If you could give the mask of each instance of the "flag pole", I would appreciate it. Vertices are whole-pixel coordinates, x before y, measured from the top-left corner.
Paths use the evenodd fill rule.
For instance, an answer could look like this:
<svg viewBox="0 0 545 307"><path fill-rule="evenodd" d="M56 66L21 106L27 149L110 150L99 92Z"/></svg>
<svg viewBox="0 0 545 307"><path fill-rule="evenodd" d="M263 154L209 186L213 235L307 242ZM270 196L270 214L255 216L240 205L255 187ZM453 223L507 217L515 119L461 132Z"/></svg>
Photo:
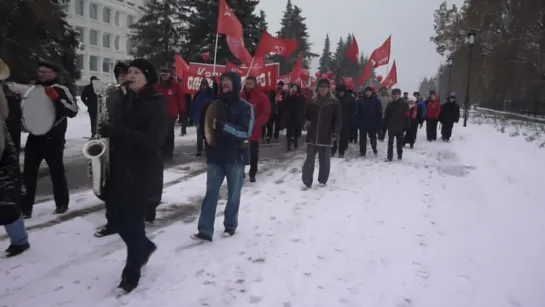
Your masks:
<svg viewBox="0 0 545 307"><path fill-rule="evenodd" d="M220 34L216 33L215 45L214 52L213 69L212 78L216 77L215 76L217 60L217 55L218 45L219 35Z"/></svg>
<svg viewBox="0 0 545 307"><path fill-rule="evenodd" d="M255 55L252 59L250 66L248 68L247 75L246 73L245 79L244 81L245 83L246 78L250 75L251 69L253 65L255 60ZM245 84L243 83L241 87L240 93L244 89L244 85Z"/></svg>

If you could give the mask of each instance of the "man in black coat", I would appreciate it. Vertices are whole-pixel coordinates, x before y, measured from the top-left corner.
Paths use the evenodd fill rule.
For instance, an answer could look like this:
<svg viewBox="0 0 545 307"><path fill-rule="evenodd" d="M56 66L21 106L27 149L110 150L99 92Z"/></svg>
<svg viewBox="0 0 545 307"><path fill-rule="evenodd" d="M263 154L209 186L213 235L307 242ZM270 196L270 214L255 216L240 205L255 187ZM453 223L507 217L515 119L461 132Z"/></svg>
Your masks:
<svg viewBox="0 0 545 307"><path fill-rule="evenodd" d="M353 127L357 110L356 107L356 103L351 93L347 92L347 88L344 84L340 84L335 87L336 92L336 96L339 102L340 106L342 110L342 126L339 137L338 141L333 141L332 154L333 157L336 153L338 148L339 153L339 157L344 157L344 154L348 147L349 140L351 139L351 135L353 130Z"/></svg>
<svg viewBox="0 0 545 307"><path fill-rule="evenodd" d="M367 137L369 137L371 145L374 155L377 155L377 133L381 130L382 116L382 106L380 101L377 97L373 95L373 90L371 87L367 87L364 92L364 95L357 100L357 111L356 122L357 120L360 136L360 155L365 157L367 149Z"/></svg>
<svg viewBox="0 0 545 307"><path fill-rule="evenodd" d="M342 109L338 101L332 95L330 91L330 84L328 79L319 79L317 86L317 95L306 105L304 113L306 121L304 128L307 132L307 153L302 172L302 180L307 189L312 186L316 155L318 154L320 169L319 167L318 182L324 187L329 177L330 167L331 147L334 141L338 140L342 125Z"/></svg>
<svg viewBox="0 0 545 307"><path fill-rule="evenodd" d="M99 133L103 136L109 138L110 152L109 173L105 187L105 194L112 212L115 229L127 246L127 261L121 277L121 281L118 287L125 292L130 292L137 287L141 274L141 268L145 265L156 248L155 244L146 237L145 230L145 220L150 200L157 196L158 187L162 187L163 160L162 153L162 147L166 137L168 118L168 102L154 87L158 80L156 72L153 66L149 61L142 59L136 59L130 63L127 78L129 82L127 94L123 96L117 96L121 100L116 103L112 104L113 108L110 112L110 122L99 124Z"/></svg>
<svg viewBox="0 0 545 307"><path fill-rule="evenodd" d="M401 96L401 89L392 89L392 102L387 105L385 112L385 119L388 136L388 145L386 162L391 162L393 159L393 144L395 139L396 144L398 161L402 159L403 148L404 144L404 133L408 128L410 119L409 106Z"/></svg>
<svg viewBox="0 0 545 307"><path fill-rule="evenodd" d="M460 108L456 101L456 97L455 93L451 93L448 98L448 101L441 107L441 111L439 116L439 120L441 123L441 128L442 140L446 142L450 140L454 123L458 123L460 116Z"/></svg>
<svg viewBox="0 0 545 307"><path fill-rule="evenodd" d="M83 90L81 95L81 99L87 108L89 114L91 126L91 137L96 134L97 124L98 97L93 87L93 81L99 79L95 76L90 77L90 84L86 85Z"/></svg>

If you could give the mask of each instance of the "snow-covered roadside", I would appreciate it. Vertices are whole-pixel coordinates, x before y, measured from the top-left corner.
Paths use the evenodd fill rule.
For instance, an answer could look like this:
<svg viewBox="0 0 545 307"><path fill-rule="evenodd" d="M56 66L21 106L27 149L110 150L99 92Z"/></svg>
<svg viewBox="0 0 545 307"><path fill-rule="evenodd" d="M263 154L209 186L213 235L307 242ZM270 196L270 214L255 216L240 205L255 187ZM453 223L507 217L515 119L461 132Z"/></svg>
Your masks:
<svg viewBox="0 0 545 307"><path fill-rule="evenodd" d="M195 231L195 224L177 223L153 233L159 248L144 271L140 287L122 302L132 307L163 306L209 306L213 307L276 306L310 307L331 306L507 307L518 306L539 307L545 305L545 296L540 288L545 282L545 270L541 264L545 241L541 235L545 230L541 217L545 214L540 177L545 171L541 150L520 139L497 133L493 127L475 125L464 130L457 125L451 143L425 143L421 132L415 151L407 150L402 162L384 163L382 158L333 159L331 180L327 187L301 191L300 175L301 159L262 176L258 183L244 188L239 231L235 237L188 248L189 234ZM89 235L95 227L83 219L75 219L32 234L33 246L30 252L19 257L0 261L0 274L7 283L0 293L0 301L7 306L119 306L120 302L112 297L126 254L118 237L95 239ZM221 231L222 218L218 218L216 228ZM177 197L169 192L164 197ZM384 143L379 152L384 155Z"/></svg>
<svg viewBox="0 0 545 307"><path fill-rule="evenodd" d="M545 120L543 123L526 121L522 120L501 118L501 115L493 115L476 112L472 114L469 124L486 125L493 125L499 133L504 133L515 138L523 138L527 143L532 143L541 148L545 148Z"/></svg>

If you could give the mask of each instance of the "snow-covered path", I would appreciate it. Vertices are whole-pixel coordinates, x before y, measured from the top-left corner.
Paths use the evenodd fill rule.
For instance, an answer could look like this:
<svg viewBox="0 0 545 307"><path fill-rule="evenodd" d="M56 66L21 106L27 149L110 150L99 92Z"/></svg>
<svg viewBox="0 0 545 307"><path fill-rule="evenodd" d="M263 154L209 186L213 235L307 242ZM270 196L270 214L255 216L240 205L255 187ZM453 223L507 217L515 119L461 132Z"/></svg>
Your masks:
<svg viewBox="0 0 545 307"><path fill-rule="evenodd" d="M322 306L381 307L545 307L543 256L545 252L545 204L542 178L545 173L543 150L530 145L520 138L511 138L486 125L463 128L456 126L452 143L424 143L422 134L415 150L406 150L402 162L384 163L385 144L381 144L380 157L352 158L333 160L331 177L327 187L302 191L300 180L301 157L272 172L262 174L258 183L244 188L239 231L234 238L221 238L218 234L214 243L193 246L189 236L196 228L195 224L177 223L152 234L159 248L145 269L139 288L121 300L113 298L112 289L117 285L126 252L117 237L94 239L91 234L95 226L80 218L32 233L32 251L19 257L0 260L0 306L96 306L107 307L125 304L132 307L165 306L258 307L318 307ZM217 230L222 231L222 217L217 220Z"/></svg>

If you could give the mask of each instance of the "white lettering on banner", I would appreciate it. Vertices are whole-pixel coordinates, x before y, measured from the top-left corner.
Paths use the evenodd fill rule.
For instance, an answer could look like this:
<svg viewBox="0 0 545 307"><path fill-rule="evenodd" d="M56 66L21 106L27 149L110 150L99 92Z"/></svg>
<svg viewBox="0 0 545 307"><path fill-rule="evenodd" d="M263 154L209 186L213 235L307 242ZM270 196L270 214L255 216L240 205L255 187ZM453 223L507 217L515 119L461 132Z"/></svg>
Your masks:
<svg viewBox="0 0 545 307"><path fill-rule="evenodd" d="M191 91L198 91L200 87L203 77L198 76L196 77L192 77L192 76L187 78L187 89ZM212 80L208 78L207 77L209 84L212 84Z"/></svg>
<svg viewBox="0 0 545 307"><path fill-rule="evenodd" d="M256 78L256 83L261 87L268 87L272 85L272 79L271 72L266 72L268 73L263 73L259 74ZM247 76L242 76L241 78L243 85Z"/></svg>

